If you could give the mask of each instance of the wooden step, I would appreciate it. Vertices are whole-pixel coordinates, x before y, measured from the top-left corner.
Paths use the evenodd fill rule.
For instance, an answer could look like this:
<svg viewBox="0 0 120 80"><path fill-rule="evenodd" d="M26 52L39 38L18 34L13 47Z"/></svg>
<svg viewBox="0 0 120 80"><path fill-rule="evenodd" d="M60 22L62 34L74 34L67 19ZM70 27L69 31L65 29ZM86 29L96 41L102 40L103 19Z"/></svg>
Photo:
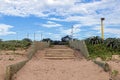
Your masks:
<svg viewBox="0 0 120 80"><path fill-rule="evenodd" d="M75 51L69 48L66 49L62 48L64 49L58 48L56 49L48 49L45 54L45 58L44 56L45 59L50 59L55 60L53 59L57 60L68 59L75 59L74 52Z"/></svg>
<svg viewBox="0 0 120 80"><path fill-rule="evenodd" d="M64 45L54 45L56 46L52 47L52 49L67 49L70 48Z"/></svg>
<svg viewBox="0 0 120 80"><path fill-rule="evenodd" d="M64 56L68 57L66 56L70 57L74 57L73 53L70 54L69 52L69 54L65 53L58 53L60 54L56 53L52 54L53 53L49 54L51 53L47 54L44 55L49 57L50 56L60 57L58 56L64 57Z"/></svg>
<svg viewBox="0 0 120 80"><path fill-rule="evenodd" d="M58 60L71 59L75 59L75 57L43 57L46 59Z"/></svg>
<svg viewBox="0 0 120 80"><path fill-rule="evenodd" d="M57 52L55 51L60 52L75 52L73 50L69 49L49 49L45 52Z"/></svg>

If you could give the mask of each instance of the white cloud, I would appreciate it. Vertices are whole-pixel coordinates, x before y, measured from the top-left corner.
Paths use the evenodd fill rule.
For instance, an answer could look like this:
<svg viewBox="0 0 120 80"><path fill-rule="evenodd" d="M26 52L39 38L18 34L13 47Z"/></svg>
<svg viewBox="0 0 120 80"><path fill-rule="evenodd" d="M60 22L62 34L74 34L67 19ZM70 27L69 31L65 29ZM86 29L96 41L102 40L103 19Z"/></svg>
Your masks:
<svg viewBox="0 0 120 80"><path fill-rule="evenodd" d="M68 35L78 36L76 35L81 31L80 26L81 28L80 24L77 24L72 27L68 29L60 28L60 30L61 34Z"/></svg>
<svg viewBox="0 0 120 80"><path fill-rule="evenodd" d="M48 32L44 31L37 31L37 33L43 34L43 38L50 38L54 40L61 40L61 36L62 37L66 35L71 35L72 27L70 28L65 29L64 27L60 27L56 30L54 30L58 33L53 32L49 32L48 30ZM81 25L79 24L77 24L73 26L73 36L75 39L78 35L79 37L79 32L81 31L80 27L81 29Z"/></svg>
<svg viewBox="0 0 120 80"><path fill-rule="evenodd" d="M0 0L0 13L7 15L20 16L24 17L26 16L33 15L41 17L49 16L47 15L52 13L51 12L55 9L61 8L63 9L64 7L71 6L73 3L74 5L74 0L68 1L70 0L63 0L65 1L59 0ZM47 14L44 12L48 12Z"/></svg>
<svg viewBox="0 0 120 80"><path fill-rule="evenodd" d="M60 11L58 11L59 9L56 11L56 14L61 14L62 16L65 15L65 19L50 18L53 20L60 21L67 21L69 22L76 21L80 23L84 26L89 25L87 26L92 26L98 24L100 24L100 19L101 17L105 17L106 18L105 23L108 25L116 25L116 24L120 25L120 15L119 17L120 12L120 8L119 4L120 4L119 0L104 0L95 2L87 3L80 3L77 5L73 5L66 10L67 9L64 9Z"/></svg>
<svg viewBox="0 0 120 80"><path fill-rule="evenodd" d="M112 28L105 27L104 30L105 34L109 34L120 35L120 29ZM97 26L93 28L93 30L97 30L99 34L100 32L101 34L100 30L101 32L101 27L99 26Z"/></svg>
<svg viewBox="0 0 120 80"><path fill-rule="evenodd" d="M60 34L52 33L50 33L45 36L47 36L54 40L61 40L62 35Z"/></svg>
<svg viewBox="0 0 120 80"><path fill-rule="evenodd" d="M91 25L98 24L101 17L105 17L106 19L106 23L109 24L119 24L120 26L120 21L117 19L120 19L120 15L119 17L120 12L120 8L119 4L120 4L119 0L106 0L96 1L88 3L82 3L82 1L85 2L84 0L63 0L65 1L61 0L0 0L0 14L8 15L19 16L26 17L24 16L34 15L40 17L48 17L48 18L52 20L63 21L75 21L79 22L84 25ZM50 18L49 17L49 15L56 15L64 17L65 19ZM77 3L78 2L80 3Z"/></svg>
<svg viewBox="0 0 120 80"><path fill-rule="evenodd" d="M54 18L47 18L47 19L55 21L66 21L64 19Z"/></svg>
<svg viewBox="0 0 120 80"><path fill-rule="evenodd" d="M56 23L51 21L49 21L45 24L40 24L41 26L49 28L55 27L59 27L63 25L59 24Z"/></svg>
<svg viewBox="0 0 120 80"><path fill-rule="evenodd" d="M63 35L59 33L55 34L57 33L43 31L37 31L37 33L35 34L39 33L37 34L42 34L42 37L42 39L47 38L49 38L53 40L61 40L61 37L63 37ZM35 37L40 38L41 36L39 35L35 35L37 36Z"/></svg>
<svg viewBox="0 0 120 80"><path fill-rule="evenodd" d="M88 26L92 28L93 28L97 25L100 25L100 19L101 17L105 17L105 26L107 26L120 25L120 5L119 7L120 1L118 0L102 0L98 1L94 0L93 2L84 3L82 3L86 1L84 0L0 0L0 14L16 16L20 16L24 17L32 15L40 17L43 17L45 19L47 18L48 20L57 21L76 22L80 24L80 26ZM54 22L49 21L45 24L42 24L42 26L50 28L51 27L56 27L61 26L61 25ZM106 29L106 33L110 33L112 34L116 33L118 36L119 30L119 28L113 28L115 29L107 28ZM64 34L69 34L71 33L71 29L61 29L61 34L66 33ZM73 32L78 33L80 32L80 29L78 29ZM115 30L113 31L111 33L111 30ZM60 17L55 17L55 16L59 16ZM49 16L52 15L53 17Z"/></svg>
<svg viewBox="0 0 120 80"><path fill-rule="evenodd" d="M115 36L118 35L120 36L120 29L108 28L106 28L105 30L105 34L106 33L114 34Z"/></svg>
<svg viewBox="0 0 120 80"><path fill-rule="evenodd" d="M11 28L13 28L13 26L8 25L4 24L0 24L0 36L8 35L12 34L16 34L16 32L10 31L8 30Z"/></svg>

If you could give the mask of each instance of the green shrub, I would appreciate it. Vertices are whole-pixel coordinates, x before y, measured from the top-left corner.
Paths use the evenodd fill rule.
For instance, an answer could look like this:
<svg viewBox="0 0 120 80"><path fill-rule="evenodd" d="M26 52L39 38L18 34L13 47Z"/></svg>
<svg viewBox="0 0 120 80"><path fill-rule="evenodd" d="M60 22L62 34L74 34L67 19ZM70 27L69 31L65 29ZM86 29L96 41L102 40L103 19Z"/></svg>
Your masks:
<svg viewBox="0 0 120 80"><path fill-rule="evenodd" d="M29 39L26 39L26 38L22 40L14 40L4 41L0 42L0 49L3 50L14 50L15 51L17 49L21 48L25 49L29 48L29 47L32 43L33 42Z"/></svg>
<svg viewBox="0 0 120 80"><path fill-rule="evenodd" d="M86 43L90 56L91 59L96 59L94 58L100 57L104 60L108 60L111 59L112 55L116 54L119 55L120 55L120 39L118 38L119 39L113 38L106 38L108 39L104 40L104 44L102 40L101 42L101 39L97 37L92 37L94 38L88 38L84 41L86 41Z"/></svg>
<svg viewBox="0 0 120 80"><path fill-rule="evenodd" d="M108 50L115 51L120 51L120 39L118 38L119 39L113 38L107 38L105 41L106 46L110 49Z"/></svg>
<svg viewBox="0 0 120 80"><path fill-rule="evenodd" d="M112 73L113 76L117 76L119 72L117 70L113 70Z"/></svg>
<svg viewBox="0 0 120 80"><path fill-rule="evenodd" d="M85 42L93 45L98 44L104 43L103 42L102 38L98 37L100 36L94 36L89 38L88 38L84 41L87 41Z"/></svg>

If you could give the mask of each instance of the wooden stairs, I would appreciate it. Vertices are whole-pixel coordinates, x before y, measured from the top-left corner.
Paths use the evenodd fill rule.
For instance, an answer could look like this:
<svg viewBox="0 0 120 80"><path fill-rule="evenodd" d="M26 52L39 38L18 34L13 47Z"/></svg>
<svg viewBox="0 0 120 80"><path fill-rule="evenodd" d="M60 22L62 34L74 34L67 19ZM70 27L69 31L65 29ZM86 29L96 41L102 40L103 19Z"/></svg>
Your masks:
<svg viewBox="0 0 120 80"><path fill-rule="evenodd" d="M64 46L62 48L61 46L59 47L54 46L56 47L52 48L51 48L46 51L45 56L44 58L47 59L53 59L57 60L68 59L75 59L74 50L73 50L69 48Z"/></svg>

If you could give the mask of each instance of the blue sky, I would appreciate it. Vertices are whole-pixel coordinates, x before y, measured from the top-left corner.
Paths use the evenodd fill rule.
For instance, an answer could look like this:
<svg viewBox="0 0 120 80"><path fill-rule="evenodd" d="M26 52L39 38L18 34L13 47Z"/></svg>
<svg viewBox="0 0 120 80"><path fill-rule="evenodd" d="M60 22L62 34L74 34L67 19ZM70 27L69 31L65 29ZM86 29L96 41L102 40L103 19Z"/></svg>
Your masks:
<svg viewBox="0 0 120 80"><path fill-rule="evenodd" d="M0 0L0 38L4 40L18 39L22 39L26 37L29 37L30 39L34 39L34 32L35 34L35 39L37 40L41 40L41 36L42 34L42 38L50 38L54 40L60 40L61 38L62 37L66 35L71 35L71 28L73 25L73 37L75 38L82 39L93 36L101 36L100 27L100 18L103 17L105 18L104 22L105 38L112 37L116 37L120 38L120 1L118 0Z"/></svg>

